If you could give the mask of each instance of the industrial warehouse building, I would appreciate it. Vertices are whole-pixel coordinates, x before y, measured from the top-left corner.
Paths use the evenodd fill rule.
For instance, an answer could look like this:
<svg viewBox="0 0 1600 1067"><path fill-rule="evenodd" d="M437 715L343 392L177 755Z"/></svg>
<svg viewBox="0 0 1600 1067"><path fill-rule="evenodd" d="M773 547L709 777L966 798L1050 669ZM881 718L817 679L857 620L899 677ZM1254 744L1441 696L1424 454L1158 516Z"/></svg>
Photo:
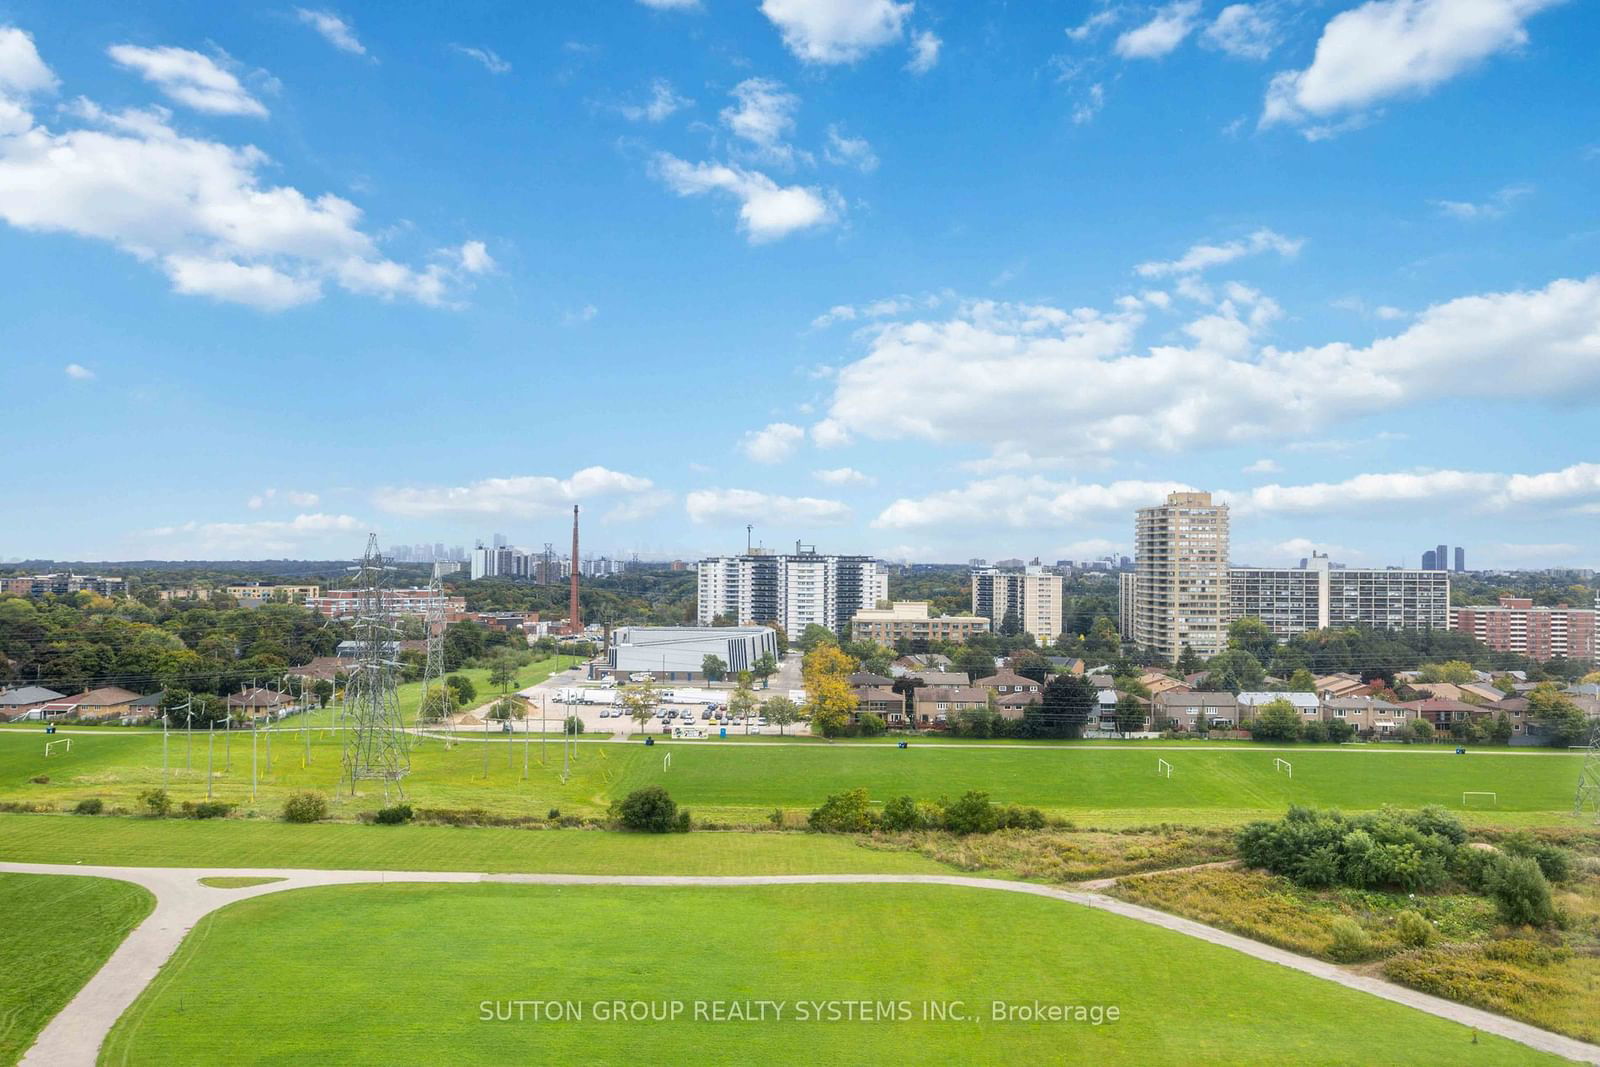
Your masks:
<svg viewBox="0 0 1600 1067"><path fill-rule="evenodd" d="M636 673L648 673L661 680L688 681L703 679L703 658L714 654L726 664L730 676L750 669L763 654L770 654L776 659L778 652L775 630L764 626L740 626L736 627L622 627L614 630L605 665L596 667L595 675L625 676Z"/></svg>

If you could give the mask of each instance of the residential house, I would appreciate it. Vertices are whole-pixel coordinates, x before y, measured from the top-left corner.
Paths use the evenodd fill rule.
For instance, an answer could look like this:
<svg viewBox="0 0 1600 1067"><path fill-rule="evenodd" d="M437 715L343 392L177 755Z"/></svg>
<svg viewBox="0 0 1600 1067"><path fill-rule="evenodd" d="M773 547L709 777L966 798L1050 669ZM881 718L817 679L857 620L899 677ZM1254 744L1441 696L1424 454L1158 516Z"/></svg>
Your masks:
<svg viewBox="0 0 1600 1067"><path fill-rule="evenodd" d="M43 706L64 699L64 695L56 691L35 685L15 688L0 692L0 721L10 721L41 717L38 710Z"/></svg>
<svg viewBox="0 0 1600 1067"><path fill-rule="evenodd" d="M85 721L99 721L127 717L132 704L139 699L140 694L115 686L98 688L60 699L56 705L70 705L70 711L65 712Z"/></svg>
<svg viewBox="0 0 1600 1067"><path fill-rule="evenodd" d="M1346 672L1338 672L1314 678L1314 690L1325 698L1337 698L1364 695L1370 692L1369 686L1357 675Z"/></svg>
<svg viewBox="0 0 1600 1067"><path fill-rule="evenodd" d="M312 682L323 680L333 681L339 673L347 671L351 667L350 660L336 656L324 656L315 658L303 666L290 668L286 673L289 677Z"/></svg>
<svg viewBox="0 0 1600 1067"><path fill-rule="evenodd" d="M1035 699L1040 699L1044 688L1042 683L1007 669L990 676L974 680L971 684L978 687L994 691L999 697L1008 694L1024 693L1033 694Z"/></svg>
<svg viewBox="0 0 1600 1067"><path fill-rule="evenodd" d="M911 677L920 680L924 686L937 687L965 687L971 684L968 675L961 671L920 670L909 673Z"/></svg>
<svg viewBox="0 0 1600 1067"><path fill-rule="evenodd" d="M1208 725L1223 728L1232 727L1237 717L1237 704L1233 693L1225 691L1183 691L1172 690L1155 695L1153 699L1155 726L1163 729L1170 722L1170 728L1194 730L1203 713Z"/></svg>
<svg viewBox="0 0 1600 1067"><path fill-rule="evenodd" d="M1042 704L1042 693L1010 692L996 697L996 709L1003 718L1014 720L1020 720L1025 717L1028 708Z"/></svg>
<svg viewBox="0 0 1600 1067"><path fill-rule="evenodd" d="M950 717L958 712L988 707L988 690L968 685L954 686L923 686L913 690L915 722L921 727L947 725Z"/></svg>
<svg viewBox="0 0 1600 1067"><path fill-rule="evenodd" d="M1256 691L1239 693L1235 702L1238 709L1237 722L1244 723L1252 721L1260 707L1278 700L1287 700L1301 715L1303 720L1309 721L1321 718L1321 704L1317 695L1309 692L1292 692Z"/></svg>
<svg viewBox="0 0 1600 1067"><path fill-rule="evenodd" d="M892 686L893 680L870 672L858 671L847 676L846 680L849 685L853 687L875 686L886 687Z"/></svg>
<svg viewBox="0 0 1600 1067"><path fill-rule="evenodd" d="M225 702L230 715L242 715L252 719L262 717L279 717L292 708L292 700L287 694L259 687L245 689L238 693L229 694Z"/></svg>
<svg viewBox="0 0 1600 1067"><path fill-rule="evenodd" d="M1082 658L1057 656L1044 656L1051 673L1063 673L1081 676L1085 673L1086 665Z"/></svg>
<svg viewBox="0 0 1600 1067"><path fill-rule="evenodd" d="M852 715L852 722L859 726L861 714L867 712L877 714L887 725L901 727L907 725L907 717L904 698L901 694L886 686L866 685L854 687L858 703L857 709Z"/></svg>
<svg viewBox="0 0 1600 1067"><path fill-rule="evenodd" d="M1492 719L1495 713L1489 708L1466 703L1458 700L1434 697L1420 700L1404 702L1403 706L1413 710L1438 730L1448 731L1457 723L1465 723Z"/></svg>
<svg viewBox="0 0 1600 1067"><path fill-rule="evenodd" d="M927 669L948 670L952 662L949 657L936 653L907 654L894 660L893 666L904 672L910 672Z"/></svg>
<svg viewBox="0 0 1600 1067"><path fill-rule="evenodd" d="M1153 697L1162 693L1172 691L1184 692L1191 691L1191 687L1185 682L1160 672L1152 671L1146 671L1138 678Z"/></svg>
<svg viewBox="0 0 1600 1067"><path fill-rule="evenodd" d="M1461 699L1469 702L1480 701L1490 704L1498 703L1506 696L1505 692L1493 685L1486 682L1473 682L1459 686L1462 694Z"/></svg>
<svg viewBox="0 0 1600 1067"><path fill-rule="evenodd" d="M1390 733L1418 717L1414 710L1371 696L1324 696L1322 701L1323 719L1330 722L1337 721L1344 722L1354 727L1359 734L1380 736Z"/></svg>

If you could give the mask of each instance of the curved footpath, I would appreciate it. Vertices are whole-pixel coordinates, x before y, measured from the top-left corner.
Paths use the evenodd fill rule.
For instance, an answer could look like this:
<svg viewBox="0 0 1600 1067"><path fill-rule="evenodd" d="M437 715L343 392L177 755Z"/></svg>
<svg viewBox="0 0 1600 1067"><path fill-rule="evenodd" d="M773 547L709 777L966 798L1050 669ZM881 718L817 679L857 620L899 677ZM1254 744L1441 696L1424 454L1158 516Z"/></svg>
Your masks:
<svg viewBox="0 0 1600 1067"><path fill-rule="evenodd" d="M21 1062L26 1067L86 1067L95 1063L100 1046L116 1021L141 993L197 922L209 912L242 899L290 889L375 882L432 883L486 882L543 885L644 886L752 886L808 884L912 884L941 885L1030 894L1097 909L1194 937L1575 1061L1600 1065L1600 1047L1497 1015L1362 975L1179 917L1094 893L1015 881L962 876L877 874L737 876L630 876L311 870L260 868L142 868L2 862L0 872L92 876L129 881L149 889L158 899L153 913L137 927L61 1013L49 1023ZM219 889L201 885L199 878L219 876L283 878L278 882L235 889Z"/></svg>

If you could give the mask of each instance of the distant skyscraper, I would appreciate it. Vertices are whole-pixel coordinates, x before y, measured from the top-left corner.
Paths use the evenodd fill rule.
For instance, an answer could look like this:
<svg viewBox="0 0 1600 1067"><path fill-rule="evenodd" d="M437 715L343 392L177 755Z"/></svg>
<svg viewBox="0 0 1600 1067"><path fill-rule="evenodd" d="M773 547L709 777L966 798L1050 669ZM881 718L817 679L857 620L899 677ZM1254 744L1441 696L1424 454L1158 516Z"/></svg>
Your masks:
<svg viewBox="0 0 1600 1067"><path fill-rule="evenodd" d="M1464 547L1456 546L1454 550L1454 571L1458 573L1464 573L1466 569L1465 564L1465 552Z"/></svg>
<svg viewBox="0 0 1600 1067"><path fill-rule="evenodd" d="M1436 568L1440 570L1449 570L1449 546L1442 544L1438 544L1435 550L1435 558Z"/></svg>
<svg viewBox="0 0 1600 1067"><path fill-rule="evenodd" d="M502 548L508 546L508 541L506 535L496 532L493 536L493 547L498 548Z"/></svg>
<svg viewBox="0 0 1600 1067"><path fill-rule="evenodd" d="M1429 571L1437 569L1436 562L1436 552L1433 550L1427 550L1422 554L1421 565L1421 569Z"/></svg>

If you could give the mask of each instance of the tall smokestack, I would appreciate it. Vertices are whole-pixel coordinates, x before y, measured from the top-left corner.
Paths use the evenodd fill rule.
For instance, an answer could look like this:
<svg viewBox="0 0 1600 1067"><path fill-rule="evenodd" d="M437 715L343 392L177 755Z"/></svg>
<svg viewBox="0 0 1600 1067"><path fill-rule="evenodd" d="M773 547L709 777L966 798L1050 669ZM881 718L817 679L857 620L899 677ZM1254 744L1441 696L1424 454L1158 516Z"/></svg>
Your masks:
<svg viewBox="0 0 1600 1067"><path fill-rule="evenodd" d="M569 633L582 635L583 629L579 601L579 507L574 504L571 563L569 613Z"/></svg>

